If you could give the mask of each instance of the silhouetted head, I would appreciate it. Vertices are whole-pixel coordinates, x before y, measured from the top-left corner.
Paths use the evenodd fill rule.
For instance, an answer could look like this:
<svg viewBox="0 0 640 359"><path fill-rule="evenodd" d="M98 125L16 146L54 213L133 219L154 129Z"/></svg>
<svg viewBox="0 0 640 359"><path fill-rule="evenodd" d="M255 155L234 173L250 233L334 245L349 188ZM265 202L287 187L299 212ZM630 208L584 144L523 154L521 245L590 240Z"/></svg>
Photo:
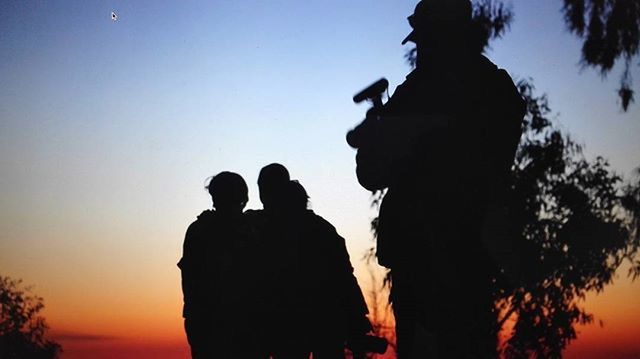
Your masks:
<svg viewBox="0 0 640 359"><path fill-rule="evenodd" d="M290 180L289 173L287 169L283 165L276 163L272 163L262 168L258 178L258 183L260 195L260 199L263 204L264 209L269 210L282 207L286 189Z"/></svg>
<svg viewBox="0 0 640 359"><path fill-rule="evenodd" d="M296 180L291 180L293 181L289 181L287 192L288 193L287 198L290 209L294 211L305 211L308 207L308 201L309 197L304 187Z"/></svg>
<svg viewBox="0 0 640 359"><path fill-rule="evenodd" d="M422 0L416 6L413 14L408 17L409 24L414 30L403 40L402 45L410 41L416 43L418 50L418 56L423 52L428 52L429 55L454 51L458 48L466 46L466 40L469 36L471 27L472 7L469 0Z"/></svg>
<svg viewBox="0 0 640 359"><path fill-rule="evenodd" d="M248 189L246 183L242 177L238 174L225 171L218 174L212 178L207 188L212 197L213 205L217 211L225 213L241 213L245 206L248 200Z"/></svg>

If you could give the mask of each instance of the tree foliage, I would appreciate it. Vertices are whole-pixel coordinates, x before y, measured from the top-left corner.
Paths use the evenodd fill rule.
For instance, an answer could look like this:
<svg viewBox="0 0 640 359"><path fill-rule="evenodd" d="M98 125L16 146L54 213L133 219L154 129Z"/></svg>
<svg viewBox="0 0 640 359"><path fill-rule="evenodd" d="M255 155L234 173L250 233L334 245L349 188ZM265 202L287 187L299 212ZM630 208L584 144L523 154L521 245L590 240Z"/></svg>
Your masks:
<svg viewBox="0 0 640 359"><path fill-rule="evenodd" d="M395 319L388 299L390 292L390 271L387 269L382 269L377 265L375 248L373 247L368 249L362 257L367 267L369 278L369 286L368 290L364 291L369 309L369 313L368 317L372 325L374 335L384 338L387 340L389 346L386 353L382 354L371 353L367 353L366 357L370 359L394 357L397 355L397 344L395 328ZM374 195L377 199L382 199L383 191L376 191ZM377 220L376 223L372 223L372 230L375 236L376 232ZM379 200L374 199L374 207L378 208Z"/></svg>
<svg viewBox="0 0 640 359"><path fill-rule="evenodd" d="M626 111L634 99L634 92L631 87L630 67L632 60L638 56L640 45L640 2L633 0L564 0L563 10L566 23L570 31L583 40L582 53L582 65L598 68L604 76L608 73L619 59L624 60L624 70L620 82L618 93L622 107Z"/></svg>
<svg viewBox="0 0 640 359"><path fill-rule="evenodd" d="M488 47L489 41L501 38L509 28L514 16L512 9L500 1L488 0L482 0L473 3L472 18L475 42L477 47L482 51Z"/></svg>
<svg viewBox="0 0 640 359"><path fill-rule="evenodd" d="M634 258L631 254L640 252L640 166L635 171L635 176L634 180L629 182L623 189L621 200L624 209L625 209L628 220L629 235L631 238L629 242L628 254L627 257L633 264L629 273L636 280L640 275L640 258Z"/></svg>
<svg viewBox="0 0 640 359"><path fill-rule="evenodd" d="M615 272L624 260L637 261L640 242L638 236L638 185L629 184L624 186L621 178L612 171L607 161L600 157L590 162L584 157L581 147L555 127L549 117L551 113L546 96L536 96L531 81L520 81L518 87L527 104L527 114L524 121L525 130L513 165L510 209L511 241L521 249L516 252L527 257L519 260L529 264L521 277L527 279L512 288L503 286L496 288L497 302L508 303L508 315L515 315L516 323L504 351L507 357L560 357L562 351L570 341L576 338L575 325L589 323L594 319L578 303L591 291L600 292L613 281Z"/></svg>
<svg viewBox="0 0 640 359"><path fill-rule="evenodd" d="M45 359L57 358L62 351L60 345L52 341L45 339L45 334L48 328L44 318L38 314L44 308L43 299L30 293L30 288L22 289L20 280L16 280L0 275L0 358L22 358Z"/></svg>

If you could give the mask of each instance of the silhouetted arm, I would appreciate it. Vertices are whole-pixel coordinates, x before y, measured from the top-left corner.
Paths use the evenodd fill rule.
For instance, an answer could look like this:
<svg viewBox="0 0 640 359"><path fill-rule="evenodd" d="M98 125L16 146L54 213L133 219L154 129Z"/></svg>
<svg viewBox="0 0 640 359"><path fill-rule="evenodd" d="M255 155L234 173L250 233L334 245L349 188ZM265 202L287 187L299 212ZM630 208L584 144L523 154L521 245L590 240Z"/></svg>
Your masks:
<svg viewBox="0 0 640 359"><path fill-rule="evenodd" d="M346 246L344 238L339 235L334 227L321 217L317 216L319 224L323 233L327 233L325 245L328 263L336 281L340 304L346 315L347 329L350 335L362 335L367 333L373 329L366 315L369 313L367 305L354 273Z"/></svg>
<svg viewBox="0 0 640 359"><path fill-rule="evenodd" d="M523 129L523 120L526 110L525 103L508 73L504 70L497 70L495 75L491 98L489 102L491 121L486 125L487 133L485 138L487 163L491 166L491 171L484 172L493 177L487 183L494 183L501 187L505 187L513 164L516 151Z"/></svg>
<svg viewBox="0 0 640 359"><path fill-rule="evenodd" d="M356 172L359 183L365 188L371 191L381 190L390 186L392 179L392 169L395 147L401 141L402 133L396 130L398 126L398 119L390 118L398 114L398 109L404 108L408 93L407 88L409 87L406 83L399 86L393 95L383 107L376 107L369 110L366 117L361 123L348 133L347 137L349 144L358 150L356 156Z"/></svg>
<svg viewBox="0 0 640 359"><path fill-rule="evenodd" d="M177 266L181 269L181 273L184 305L183 312L183 317L195 313L201 313L206 307L212 305L206 301L210 296L206 293L207 288L214 287L210 284L205 285L208 281L215 280L215 278L206 278L208 274L204 273L204 269L207 264L206 261L213 259L207 258L208 252L207 247L209 242L213 240L209 229L214 215L213 211L208 210L201 213L196 221L191 224L186 231L185 238L183 245L183 255Z"/></svg>
<svg viewBox="0 0 640 359"><path fill-rule="evenodd" d="M182 288L184 305L183 310L183 317L189 317L195 306L194 299L198 297L197 275L199 274L196 266L197 262L197 255L198 251L197 246L197 240L196 236L198 223L194 222L188 227L183 245L183 253L182 257L178 263L178 266L181 270L181 284Z"/></svg>
<svg viewBox="0 0 640 359"><path fill-rule="evenodd" d="M359 183L365 188L372 191L384 189L392 185L399 173L410 167L416 153L416 147L424 147L423 141L426 133L438 138L444 137L433 135L448 130L455 118L441 114L431 113L426 117L425 100L419 77L416 73L410 73L405 82L397 87L393 95L382 108L371 109L368 113L366 119L349 134L358 149L356 160L357 165L356 172Z"/></svg>
<svg viewBox="0 0 640 359"><path fill-rule="evenodd" d="M484 244L492 258L504 271L508 279L515 283L519 282L524 268L531 265L522 263L522 259L527 257L524 252L530 250L517 247L510 234L509 215L507 208L507 199L512 166L523 129L522 122L526 112L526 104L507 72L503 70L498 70L496 78L496 84L493 97L494 120L491 124L490 133L487 137L488 153L491 171L485 171L485 180L491 197L486 210L483 226L482 239Z"/></svg>

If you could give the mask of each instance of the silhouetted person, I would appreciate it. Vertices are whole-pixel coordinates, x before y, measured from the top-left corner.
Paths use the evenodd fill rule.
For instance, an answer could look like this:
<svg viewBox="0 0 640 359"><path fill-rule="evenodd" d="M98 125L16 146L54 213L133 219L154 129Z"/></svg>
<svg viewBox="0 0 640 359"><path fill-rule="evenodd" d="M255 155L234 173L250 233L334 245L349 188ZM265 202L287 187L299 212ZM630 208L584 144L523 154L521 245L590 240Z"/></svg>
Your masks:
<svg viewBox="0 0 640 359"><path fill-rule="evenodd" d="M213 203L214 210L204 210L189 227L186 233L183 249L183 255L177 266L181 269L184 300L183 315L185 319L185 329L193 358L232 358L255 357L254 353L255 347L239 346L243 340L247 340L245 326L249 324L251 313L245 309L246 298L251 293L239 289L244 287L248 276L244 272L245 264L242 258L252 241L251 230L242 214L243 209L248 199L247 185L240 175L230 172L222 172L212 178L208 187Z"/></svg>
<svg viewBox="0 0 640 359"><path fill-rule="evenodd" d="M496 355L495 319L492 310L491 282L493 267L481 234L487 208L502 196L508 185L509 172L520 136L524 107L523 101L506 71L500 70L480 53L482 46L476 45L471 20L471 3L466 0L425 0L418 3L409 21L414 31L402 42L413 41L417 47L416 68L382 108L368 114L367 119L349 134L349 143L357 148L357 176L361 185L370 190L388 189L380 208L379 218L377 255L380 263L392 270L392 298L400 359L424 356L426 338L434 338L436 355L445 358L490 358Z"/></svg>
<svg viewBox="0 0 640 359"><path fill-rule="evenodd" d="M310 350L315 358L321 359L332 358L344 358L345 343L357 345L372 328L367 316L368 310L360 288L354 275L344 240L331 224L308 208L308 195L303 186L297 181L289 181L287 195L287 214L289 221L299 240L299 257L305 259L299 263L299 270L306 280L300 282L301 303L306 316L314 319L307 324L306 331L309 337Z"/></svg>
<svg viewBox="0 0 640 359"><path fill-rule="evenodd" d="M315 358L343 358L345 343L349 336L364 335L372 328L366 317L367 309L352 269L343 239L337 233L334 227L308 209L306 192L300 184L289 180L289 174L285 167L279 164L270 164L261 170L258 181L261 200L264 206L264 211L248 211L247 214L256 225L263 241L263 256L268 259L269 266L263 270L268 289L266 293L269 303L266 307L265 319L270 325L268 332L264 333L268 343L268 352L275 358L308 358L312 351Z"/></svg>
<svg viewBox="0 0 640 359"><path fill-rule="evenodd" d="M298 297L297 284L304 279L297 270L299 261L296 235L289 228L286 213L286 202L285 198L288 183L290 179L287 169L279 164L273 163L261 169L258 179L260 198L264 209L256 211L248 210L245 215L258 232L262 243L260 250L265 265L260 270L260 275L264 285L262 293L257 294L264 299L261 318L265 325L259 332L264 350L275 358L279 359L298 358L305 358L307 345L304 341L306 337L302 329L304 324L310 318L304 318L300 309Z"/></svg>

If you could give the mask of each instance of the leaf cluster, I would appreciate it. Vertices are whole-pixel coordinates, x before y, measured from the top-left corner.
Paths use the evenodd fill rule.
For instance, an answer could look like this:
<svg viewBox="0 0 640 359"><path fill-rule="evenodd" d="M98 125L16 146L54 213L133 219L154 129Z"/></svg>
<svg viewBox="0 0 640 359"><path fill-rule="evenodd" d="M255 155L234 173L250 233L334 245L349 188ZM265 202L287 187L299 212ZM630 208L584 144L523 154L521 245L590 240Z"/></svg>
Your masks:
<svg viewBox="0 0 640 359"><path fill-rule="evenodd" d="M475 44L479 52L483 52L488 46L490 40L501 38L509 28L514 16L511 6L507 6L503 2L494 0L483 0L473 3L472 22L472 32Z"/></svg>
<svg viewBox="0 0 640 359"><path fill-rule="evenodd" d="M604 76L611 70L618 59L624 59L625 65L618 92L621 102L622 108L626 111L634 99L634 92L631 87L630 65L633 58L638 56L640 45L640 2L628 0L564 0L563 10L566 24L571 32L583 39L582 56L582 65L598 68Z"/></svg>
<svg viewBox="0 0 640 359"><path fill-rule="evenodd" d="M48 328L44 318L38 314L44 308L43 299L30 293L30 288L21 289L22 280L14 280L9 277L0 275L0 358L25 358L44 359L57 358L62 351L60 345L52 341L45 339L45 334Z"/></svg>
<svg viewBox="0 0 640 359"><path fill-rule="evenodd" d="M496 288L497 301L508 301L511 307L509 314L515 314L516 322L504 352L507 357L560 357L562 351L570 341L576 338L575 325L589 323L594 319L578 303L590 291L598 292L613 281L615 271L624 259L637 258L639 242L637 233L638 217L638 186L629 185L622 187L622 178L612 171L607 161L600 157L590 162L584 157L581 147L552 124L551 113L546 95L536 96L531 81L519 81L518 87L527 105L527 113L524 120L524 133L513 164L510 210L511 235L523 263L523 282L510 288Z"/></svg>

